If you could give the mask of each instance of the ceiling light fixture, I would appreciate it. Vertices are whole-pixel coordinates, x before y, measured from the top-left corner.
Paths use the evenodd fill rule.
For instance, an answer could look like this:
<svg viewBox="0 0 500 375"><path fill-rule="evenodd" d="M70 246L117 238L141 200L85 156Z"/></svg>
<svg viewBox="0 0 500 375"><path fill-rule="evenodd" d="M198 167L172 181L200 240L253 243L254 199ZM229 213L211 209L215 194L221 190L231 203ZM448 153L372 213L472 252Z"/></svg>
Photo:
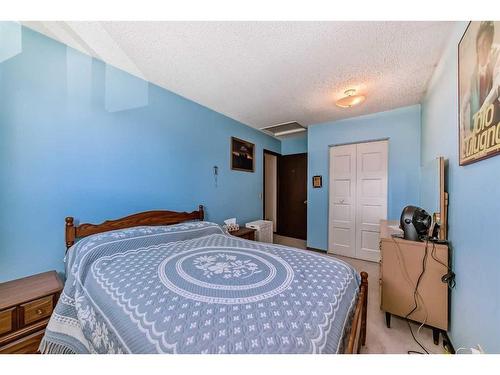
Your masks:
<svg viewBox="0 0 500 375"><path fill-rule="evenodd" d="M366 97L363 95L356 95L356 90L354 89L349 89L344 92L345 96L336 101L336 105L339 107L344 108L350 108L354 106L358 105L365 101Z"/></svg>

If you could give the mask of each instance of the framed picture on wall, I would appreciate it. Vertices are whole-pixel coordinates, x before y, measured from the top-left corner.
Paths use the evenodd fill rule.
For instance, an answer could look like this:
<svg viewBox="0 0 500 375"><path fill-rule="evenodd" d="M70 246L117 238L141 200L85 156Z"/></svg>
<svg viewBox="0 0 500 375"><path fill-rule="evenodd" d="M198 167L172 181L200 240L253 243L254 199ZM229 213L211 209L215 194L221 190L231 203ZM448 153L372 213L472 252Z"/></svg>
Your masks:
<svg viewBox="0 0 500 375"><path fill-rule="evenodd" d="M468 26L459 44L458 58L459 108L459 165L466 165L496 155L500 153L500 29L500 21L472 21Z"/></svg>
<svg viewBox="0 0 500 375"><path fill-rule="evenodd" d="M320 175L316 175L318 176L313 176L312 180L313 184L313 188L321 188L322 186L322 176Z"/></svg>
<svg viewBox="0 0 500 375"><path fill-rule="evenodd" d="M235 137L231 137L231 169L239 171L254 172L254 166L255 144L239 139Z"/></svg>

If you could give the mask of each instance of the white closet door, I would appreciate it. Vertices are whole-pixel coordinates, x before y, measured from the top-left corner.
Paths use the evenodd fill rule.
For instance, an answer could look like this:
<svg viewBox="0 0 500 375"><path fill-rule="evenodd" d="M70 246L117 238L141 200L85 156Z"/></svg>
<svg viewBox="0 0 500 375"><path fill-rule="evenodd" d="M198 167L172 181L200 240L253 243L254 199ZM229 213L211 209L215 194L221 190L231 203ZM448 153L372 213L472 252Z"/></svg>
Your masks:
<svg viewBox="0 0 500 375"><path fill-rule="evenodd" d="M356 145L344 145L330 148L329 195L329 237L328 252L349 257L354 257L356 252L355 219L356 189Z"/></svg>
<svg viewBox="0 0 500 375"><path fill-rule="evenodd" d="M387 202L388 142L386 141L373 142L357 144L357 151L356 162L357 166L356 197L356 258L373 261L379 261L380 257L379 244L379 234L380 230L379 223L380 219L387 219Z"/></svg>

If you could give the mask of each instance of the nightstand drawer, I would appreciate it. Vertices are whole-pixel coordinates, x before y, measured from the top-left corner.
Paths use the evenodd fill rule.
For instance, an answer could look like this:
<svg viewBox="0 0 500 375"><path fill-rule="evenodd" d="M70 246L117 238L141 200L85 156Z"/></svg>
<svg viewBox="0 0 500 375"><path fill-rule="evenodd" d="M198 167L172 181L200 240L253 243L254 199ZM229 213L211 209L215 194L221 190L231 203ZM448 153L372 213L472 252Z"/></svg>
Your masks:
<svg viewBox="0 0 500 375"><path fill-rule="evenodd" d="M244 234L240 236L239 237L241 238L250 240L254 240L254 233L252 232Z"/></svg>
<svg viewBox="0 0 500 375"><path fill-rule="evenodd" d="M252 228L241 228L239 229L228 233L231 234L233 236L253 241L255 240L255 234L256 230Z"/></svg>
<svg viewBox="0 0 500 375"><path fill-rule="evenodd" d="M10 308L12 309L1 311L0 314L0 335L6 334L14 329L14 321L13 316L15 312L15 308Z"/></svg>
<svg viewBox="0 0 500 375"><path fill-rule="evenodd" d="M48 317L52 314L53 308L53 295L44 297L21 305L23 316L22 320L24 325L28 325L41 319Z"/></svg>
<svg viewBox="0 0 500 375"><path fill-rule="evenodd" d="M12 342L0 348L0 354L33 354L38 353L38 349L39 347L45 331L41 330L31 334L27 336Z"/></svg>
<svg viewBox="0 0 500 375"><path fill-rule="evenodd" d="M7 353L37 353L39 344L59 296L63 288L62 282L55 271L49 271L19 279L0 283L0 354Z"/></svg>

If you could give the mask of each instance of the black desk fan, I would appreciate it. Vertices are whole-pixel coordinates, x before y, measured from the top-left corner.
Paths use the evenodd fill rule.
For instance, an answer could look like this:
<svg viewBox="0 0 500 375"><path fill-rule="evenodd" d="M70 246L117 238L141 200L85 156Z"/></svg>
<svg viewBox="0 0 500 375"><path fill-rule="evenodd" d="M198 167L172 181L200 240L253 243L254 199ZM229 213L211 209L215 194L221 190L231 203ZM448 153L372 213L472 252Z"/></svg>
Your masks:
<svg viewBox="0 0 500 375"><path fill-rule="evenodd" d="M430 227L432 223L432 219L430 215L423 209L415 206L410 206L405 207L402 212L400 220L400 227L403 231L405 240L417 241L421 241L428 236Z"/></svg>

